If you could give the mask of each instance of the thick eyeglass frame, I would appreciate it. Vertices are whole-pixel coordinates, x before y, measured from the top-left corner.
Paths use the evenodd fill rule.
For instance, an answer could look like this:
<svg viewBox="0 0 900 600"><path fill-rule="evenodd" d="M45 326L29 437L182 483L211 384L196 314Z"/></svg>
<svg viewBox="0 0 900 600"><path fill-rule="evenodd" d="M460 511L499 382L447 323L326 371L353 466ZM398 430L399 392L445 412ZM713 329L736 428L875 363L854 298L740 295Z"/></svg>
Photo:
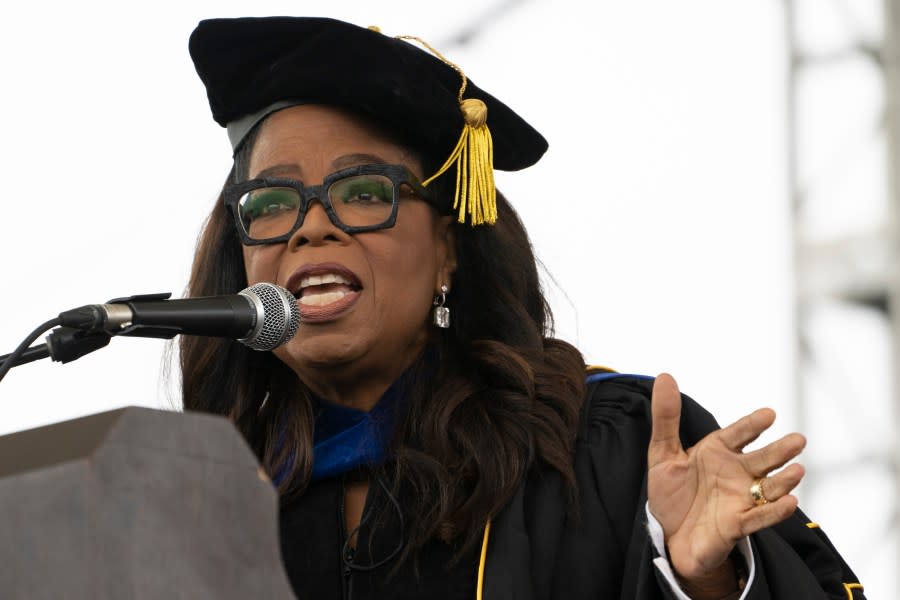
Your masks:
<svg viewBox="0 0 900 600"><path fill-rule="evenodd" d="M417 197L432 204L431 197L415 175L404 165L368 164L343 169L327 175L321 185L307 186L295 179L274 177L253 179L226 186L223 193L224 203L232 216L238 233L244 245L261 245L287 242L302 225L311 202L316 199L321 203L332 224L348 234L373 231L390 228L395 226L402 186L407 185ZM392 182L393 194L391 212L385 221L377 224L361 226L350 226L342 222L335 211L328 193L329 188L335 183L343 179L361 175L379 175L387 177ZM288 232L276 237L261 239L253 239L245 228L240 212L239 202L242 197L249 192L268 187L282 187L294 189L298 194L300 201L297 218Z"/></svg>

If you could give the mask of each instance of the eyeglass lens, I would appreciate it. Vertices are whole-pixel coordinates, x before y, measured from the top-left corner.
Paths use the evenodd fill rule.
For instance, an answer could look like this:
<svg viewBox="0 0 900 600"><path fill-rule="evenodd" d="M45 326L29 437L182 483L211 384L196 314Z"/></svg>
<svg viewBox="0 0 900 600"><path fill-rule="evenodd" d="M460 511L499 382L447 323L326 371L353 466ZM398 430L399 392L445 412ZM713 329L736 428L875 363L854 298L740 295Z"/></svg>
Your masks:
<svg viewBox="0 0 900 600"><path fill-rule="evenodd" d="M394 197L393 183L389 177L376 174L364 174L340 179L332 183L327 190L328 198L339 221L346 226L355 227L380 225L390 219ZM302 203L298 190L290 187L262 187L246 193L238 200L238 210L244 229L252 239L261 240L278 237L287 234L294 228Z"/></svg>

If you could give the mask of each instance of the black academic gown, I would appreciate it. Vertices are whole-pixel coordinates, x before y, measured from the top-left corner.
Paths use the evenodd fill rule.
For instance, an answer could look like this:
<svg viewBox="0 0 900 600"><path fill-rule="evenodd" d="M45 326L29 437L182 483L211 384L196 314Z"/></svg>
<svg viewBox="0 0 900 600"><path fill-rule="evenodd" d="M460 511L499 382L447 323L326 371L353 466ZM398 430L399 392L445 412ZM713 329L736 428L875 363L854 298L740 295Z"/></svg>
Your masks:
<svg viewBox="0 0 900 600"><path fill-rule="evenodd" d="M485 567L484 600L606 599L651 600L675 598L651 561L657 556L646 529L646 457L651 429L650 396L652 381L628 376L589 384L574 459L580 499L577 515L567 509L558 476L536 470L492 524ZM288 574L300 598L404 599L409 598L475 598L479 549L474 549L451 567L446 566L455 549L437 541L424 550L418 565L404 565L388 579L391 562L373 569L362 569L391 554L400 538L399 516L389 517L374 534L368 525L361 530L358 554L348 567L341 558L344 538L340 480L318 482L297 502L281 511L282 550ZM747 600L864 599L855 576L821 531L799 511L786 522L750 536L757 570ZM684 396L681 427L682 444L687 448L718 427L711 415L690 399ZM384 507L385 495L372 485L366 508Z"/></svg>

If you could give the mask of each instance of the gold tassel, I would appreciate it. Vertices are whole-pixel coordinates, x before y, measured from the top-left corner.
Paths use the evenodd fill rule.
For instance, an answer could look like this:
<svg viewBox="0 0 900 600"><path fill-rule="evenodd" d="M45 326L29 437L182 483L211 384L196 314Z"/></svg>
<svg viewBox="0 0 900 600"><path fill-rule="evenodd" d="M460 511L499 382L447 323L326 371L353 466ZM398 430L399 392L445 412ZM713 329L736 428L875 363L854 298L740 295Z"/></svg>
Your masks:
<svg viewBox="0 0 900 600"><path fill-rule="evenodd" d="M458 222L464 223L468 213L470 225L494 224L497 218L496 195L493 173L493 147L491 134L486 124L487 107L480 99L466 99L460 104L465 123L457 145L443 166L431 177L422 183L424 187L455 164L457 169L456 185L453 208L458 210Z"/></svg>
<svg viewBox="0 0 900 600"><path fill-rule="evenodd" d="M441 60L460 74L462 81L458 95L458 99L464 119L464 126L458 142L452 153L442 167L421 185L426 186L454 165L456 166L456 184L453 208L458 211L458 222L464 223L468 213L470 225L494 224L497 219L496 191L493 172L493 144L491 134L487 125L487 107L483 101L474 98L462 99L467 85L467 78L460 68L448 60L425 41L415 36L397 36L398 39L411 40L420 43Z"/></svg>

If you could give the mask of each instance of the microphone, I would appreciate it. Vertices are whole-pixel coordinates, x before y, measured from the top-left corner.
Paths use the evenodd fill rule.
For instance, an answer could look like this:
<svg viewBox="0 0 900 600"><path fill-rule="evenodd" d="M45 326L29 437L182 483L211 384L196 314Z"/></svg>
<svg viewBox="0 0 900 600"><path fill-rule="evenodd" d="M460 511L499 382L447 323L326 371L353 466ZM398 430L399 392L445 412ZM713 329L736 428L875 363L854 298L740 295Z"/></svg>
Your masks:
<svg viewBox="0 0 900 600"><path fill-rule="evenodd" d="M180 334L212 336L233 338L256 350L271 350L290 340L297 332L300 322L300 314L293 294L284 288L270 283L259 283L242 290L239 294L168 300L168 294L158 294L115 299L105 304L88 305L60 313L60 325L90 331L104 331L116 335L170 338Z"/></svg>

